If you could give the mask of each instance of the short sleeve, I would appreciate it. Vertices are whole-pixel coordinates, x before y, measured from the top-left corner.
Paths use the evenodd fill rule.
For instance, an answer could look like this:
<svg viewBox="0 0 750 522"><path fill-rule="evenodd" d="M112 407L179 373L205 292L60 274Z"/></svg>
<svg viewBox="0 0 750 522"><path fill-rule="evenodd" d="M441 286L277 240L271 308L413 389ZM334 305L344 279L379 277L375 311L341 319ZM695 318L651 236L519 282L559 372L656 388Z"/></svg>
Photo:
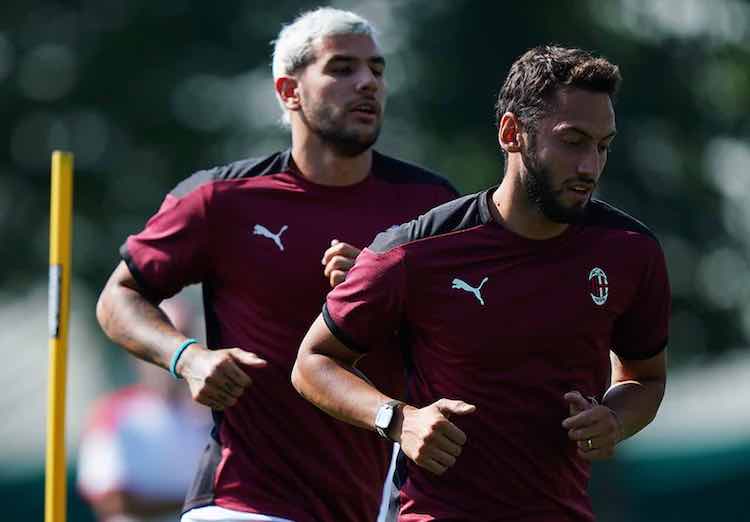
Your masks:
<svg viewBox="0 0 750 522"><path fill-rule="evenodd" d="M344 281L329 292L323 311L323 317L328 327L337 338L351 349L360 352L367 352L392 340L402 321L405 307L406 276L402 249L396 248L380 254L366 247L361 253Z"/></svg>
<svg viewBox="0 0 750 522"><path fill-rule="evenodd" d="M210 264L211 250L209 243L209 228L207 212L207 186L202 186L180 197L171 194L167 196L158 212L150 218L142 232L129 236L119 251L134 277L150 299L157 301L170 297L178 292L185 286L203 281L207 276Z"/></svg>
<svg viewBox="0 0 750 522"><path fill-rule="evenodd" d="M655 356L665 348L667 343L671 310L671 293L664 255L658 243L654 240L650 244L650 251L643 254L648 260L645 266L638 290L632 303L623 315L616 321L613 338L613 351L623 359L640 360Z"/></svg>

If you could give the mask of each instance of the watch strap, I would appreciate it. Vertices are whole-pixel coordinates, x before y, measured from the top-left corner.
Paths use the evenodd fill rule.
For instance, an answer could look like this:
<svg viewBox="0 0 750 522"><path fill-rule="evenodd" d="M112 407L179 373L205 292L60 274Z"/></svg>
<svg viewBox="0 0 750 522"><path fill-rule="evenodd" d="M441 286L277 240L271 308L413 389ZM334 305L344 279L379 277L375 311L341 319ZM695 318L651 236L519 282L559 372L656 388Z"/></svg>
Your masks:
<svg viewBox="0 0 750 522"><path fill-rule="evenodd" d="M396 400L391 400L384 403L378 410L378 414L384 407L390 407L393 413L389 422L388 426L382 427L375 424L375 429L378 434L382 437L392 442L396 442L388 436L388 432L394 420L396 411L398 407L404 404L402 401Z"/></svg>

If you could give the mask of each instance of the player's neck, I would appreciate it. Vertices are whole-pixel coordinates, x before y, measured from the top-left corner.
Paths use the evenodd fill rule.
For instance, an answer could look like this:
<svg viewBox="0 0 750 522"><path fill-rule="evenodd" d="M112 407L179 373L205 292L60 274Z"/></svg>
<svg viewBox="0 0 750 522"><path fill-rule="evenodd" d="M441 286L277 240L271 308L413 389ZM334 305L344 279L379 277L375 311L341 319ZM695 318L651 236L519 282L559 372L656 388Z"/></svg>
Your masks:
<svg viewBox="0 0 750 522"><path fill-rule="evenodd" d="M309 181L317 184L331 186L345 186L355 184L365 179L370 172L372 164L372 149L368 149L359 155L351 157L343 156L314 139L293 140L292 149L292 157L301 175Z"/></svg>
<svg viewBox="0 0 750 522"><path fill-rule="evenodd" d="M554 222L545 217L537 206L530 202L519 177L508 172L505 176L498 189L494 191L489 202L490 210L493 218L505 227L516 234L529 239L540 240L553 238L563 233L569 225Z"/></svg>

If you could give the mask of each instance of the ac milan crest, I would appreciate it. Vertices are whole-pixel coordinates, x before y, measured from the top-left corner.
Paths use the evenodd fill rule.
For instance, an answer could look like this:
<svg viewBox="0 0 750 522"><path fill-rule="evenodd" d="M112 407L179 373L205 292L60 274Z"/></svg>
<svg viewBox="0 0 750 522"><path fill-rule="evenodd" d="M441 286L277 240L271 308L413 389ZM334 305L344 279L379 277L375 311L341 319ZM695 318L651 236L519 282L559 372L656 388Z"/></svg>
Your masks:
<svg viewBox="0 0 750 522"><path fill-rule="evenodd" d="M606 303L608 296L608 280L606 274L603 269L596 267L590 271L588 278L590 285L590 295L593 301L596 305L600 306Z"/></svg>

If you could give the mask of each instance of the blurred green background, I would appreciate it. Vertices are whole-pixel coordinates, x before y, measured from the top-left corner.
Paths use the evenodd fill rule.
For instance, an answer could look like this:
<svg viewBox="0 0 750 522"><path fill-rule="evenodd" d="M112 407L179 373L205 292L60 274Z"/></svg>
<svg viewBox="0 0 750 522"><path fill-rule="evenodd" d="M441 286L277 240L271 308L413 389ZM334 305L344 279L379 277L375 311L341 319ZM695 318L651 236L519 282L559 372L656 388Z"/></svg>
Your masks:
<svg viewBox="0 0 750 522"><path fill-rule="evenodd" d="M454 0L399 0L372 2L341 1L331 4L360 12L378 25L386 58L390 96L379 150L428 166L448 176L464 194L498 182L502 167L493 118L494 99L511 62L530 46L551 42L594 49L620 65L625 80L616 106L618 132L599 194L647 223L661 239L667 255L674 297L668 394L658 419L639 436L623 445L616 461L595 467L592 491L600 522L641 521L747 520L743 498L750 476L750 206L750 2L737 0L601 0L510 2ZM0 301L3 394L0 409L7 421L0 426L0 497L7 520L42 520L43 512L44 419L47 369L46 302L50 152L59 148L75 152L74 287L69 370L68 439L71 468L69 520L92 520L74 490L73 461L88 407L98 395L132 379L120 351L110 346L94 323L95 296L118 260L117 249L128 233L139 230L169 189L194 170L287 147L288 136L278 123L279 114L272 88L269 44L284 22L319 3L298 1L96 0L63 1L7 0L0 5Z"/></svg>

